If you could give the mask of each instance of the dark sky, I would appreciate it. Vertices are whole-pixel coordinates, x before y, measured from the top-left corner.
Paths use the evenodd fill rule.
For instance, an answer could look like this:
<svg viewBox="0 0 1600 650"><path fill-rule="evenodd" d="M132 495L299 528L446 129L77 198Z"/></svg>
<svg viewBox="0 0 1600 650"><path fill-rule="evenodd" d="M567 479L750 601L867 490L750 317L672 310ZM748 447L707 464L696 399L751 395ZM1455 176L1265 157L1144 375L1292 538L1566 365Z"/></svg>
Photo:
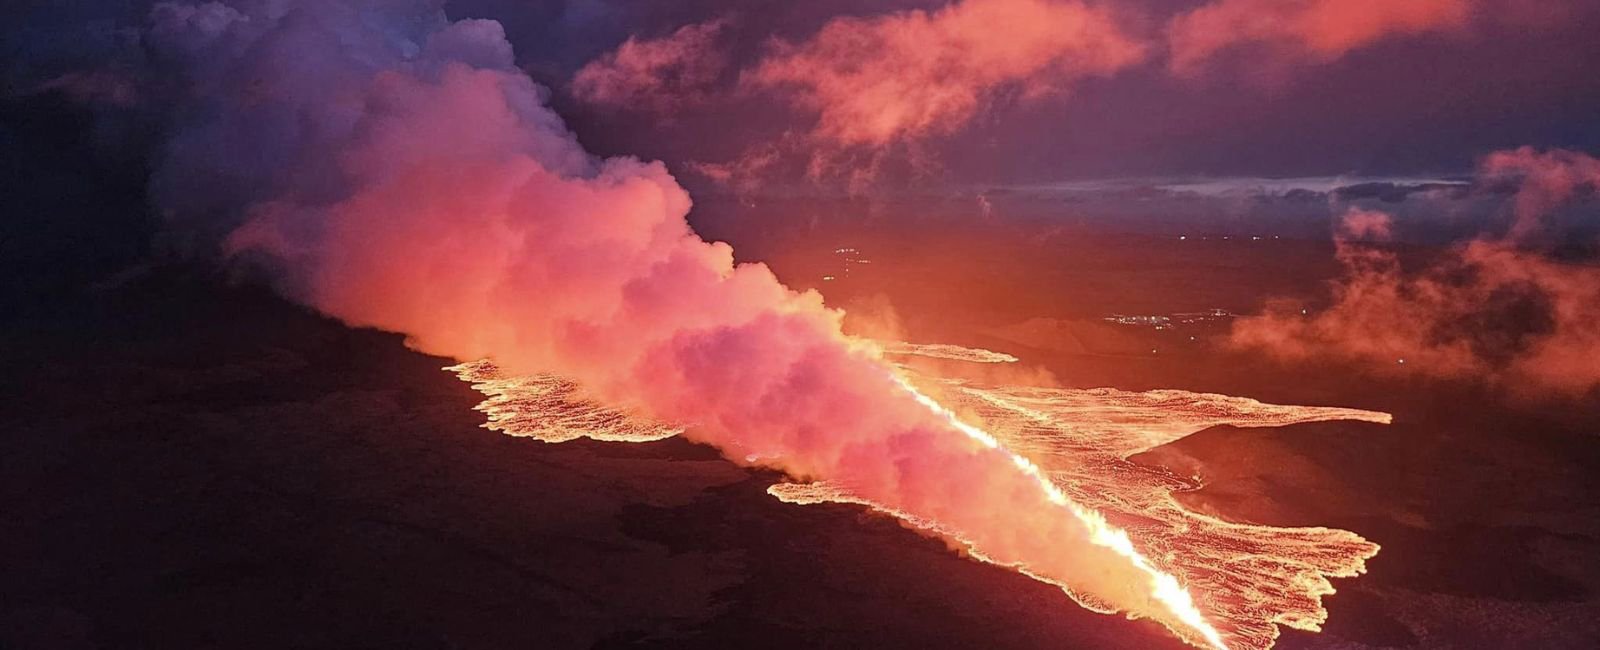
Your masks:
<svg viewBox="0 0 1600 650"><path fill-rule="evenodd" d="M1169 72L1167 26L1173 17L1206 3L1181 0L1136 0L1104 3L1122 30L1148 48L1143 60L1106 74L1063 84L1062 91L1022 100L1017 84L1000 84L984 96L984 106L954 129L915 139L920 157L935 164L938 183L1011 184L1087 178L1166 176L1424 175L1466 172L1480 156L1497 149L1526 145L1594 150L1600 147L1600 38L1600 5L1576 0L1424 0L1470 8L1470 14L1451 27L1382 33L1326 57L1285 56L1301 36L1222 50L1198 76ZM771 53L773 39L802 44L839 16L875 17L915 7L936 9L950 4L933 0L515 0L449 0L442 3L450 18L479 17L500 20L517 49L518 63L555 92L552 100L590 149L603 154L631 154L666 160L676 170L695 162L729 162L788 133L808 128L815 116L778 96L740 91L738 78ZM600 107L576 100L570 91L573 73L631 37L665 38L679 27L716 19L731 21L714 46L728 60L708 98L667 115ZM130 44L127 29L142 23L149 0L26 0L2 10L8 94L28 93L65 71L103 63ZM1358 21L1371 3L1356 2L1339 11ZM1225 0L1245 7L1294 5L1270 0ZM1007 26L999 25L980 38L1010 39Z"/></svg>
<svg viewBox="0 0 1600 650"><path fill-rule="evenodd" d="M1332 174L1417 175L1464 172L1489 151L1524 145L1595 150L1600 143L1600 43L1600 4L1574 2L1555 20L1521 19L1514 10L1526 3L1510 0L1477 4L1469 24L1461 28L1379 38L1330 59L1259 65L1274 52L1245 48L1222 55L1198 78L1183 78L1166 70L1161 31L1167 17L1202 3L1165 1L1110 3L1130 16L1130 30L1153 42L1150 58L1110 76L1077 83L1063 93L1029 101L999 101L955 133L929 142L951 179L983 183L1031 182L1090 177L1193 175L1307 176ZM503 20L524 64L542 81L561 88L575 69L632 35L660 38L681 25L732 15L738 18L725 42L737 69L760 58L768 38L804 39L834 15L871 15L906 6L940 7L942 2L732 2L726 1L514 3L497 0L453 0L446 9L454 15L494 17ZM609 153L631 153L673 161L719 159L803 122L804 116L774 117L772 106L737 97L721 98L666 118L593 109L559 94L556 101L591 147Z"/></svg>

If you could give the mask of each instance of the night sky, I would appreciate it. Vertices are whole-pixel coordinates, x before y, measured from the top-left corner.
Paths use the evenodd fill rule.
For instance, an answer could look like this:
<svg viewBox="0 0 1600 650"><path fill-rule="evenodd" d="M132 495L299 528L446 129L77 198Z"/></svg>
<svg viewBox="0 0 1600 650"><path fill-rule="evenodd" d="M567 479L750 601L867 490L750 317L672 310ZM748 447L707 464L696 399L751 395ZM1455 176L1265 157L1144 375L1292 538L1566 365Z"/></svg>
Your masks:
<svg viewBox="0 0 1600 650"><path fill-rule="evenodd" d="M884 182L1011 184L1109 177L1210 176L1432 175L1469 172L1478 158L1494 150L1525 145L1590 149L1600 146L1600 128L1593 108L1600 100L1600 45L1591 37L1600 21L1600 7L1579 1L1466 0L1420 3L1445 6L1435 15L1363 18L1376 3L1276 3L1334 7L1308 19L1272 10L1270 2L1226 2L1241 12L1278 21L1255 38L1243 36L1194 63L1175 68L1173 20L1204 3L1142 0L1104 4L1115 14L1107 22L1144 50L1138 59L1083 79L1051 72L1000 80L984 90L982 106L949 130L906 137L938 171ZM450 17L500 20L522 68L551 89L557 108L594 152L662 158L678 171L692 164L735 161L752 147L810 127L817 117L783 91L753 89L739 81L773 53L775 40L803 44L835 19L879 17L910 8L937 10L942 2L715 2L533 1L460 0L442 3ZM66 86L60 76L72 71L99 70L101 80L138 66L121 29L140 25L150 2L24 1L5 8L6 77L11 96ZM667 39L680 27L724 20L724 26L687 56L719 59L710 77L692 80L697 100L666 107L650 101L607 107L573 97L573 74L629 39ZM656 68L671 92L685 93L676 68ZM1067 79L1059 90L1024 98L1029 89ZM786 167L764 181L794 182L799 170ZM1006 26L972 37L1005 42ZM1335 45L1312 50L1316 32Z"/></svg>

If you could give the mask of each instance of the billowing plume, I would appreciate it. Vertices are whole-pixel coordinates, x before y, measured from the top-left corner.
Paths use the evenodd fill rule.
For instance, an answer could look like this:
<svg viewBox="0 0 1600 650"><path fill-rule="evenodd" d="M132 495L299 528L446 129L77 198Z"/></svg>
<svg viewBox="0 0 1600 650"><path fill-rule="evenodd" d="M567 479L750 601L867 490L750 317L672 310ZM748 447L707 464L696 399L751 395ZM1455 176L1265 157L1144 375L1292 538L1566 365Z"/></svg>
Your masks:
<svg viewBox="0 0 1600 650"><path fill-rule="evenodd" d="M1344 214L1335 236L1337 255L1346 272L1334 285L1333 306L1310 315L1288 302L1272 306L1264 315L1238 321L1231 336L1235 345L1262 349L1278 357L1293 360L1328 358L1358 361L1385 372L1493 382L1523 396L1583 396L1600 387L1600 367L1592 361L1600 356L1600 268L1551 260L1537 245L1548 233L1544 220L1555 210L1600 187L1600 161L1578 151L1521 149L1487 155L1480 168L1480 182L1491 186L1514 183L1511 226L1505 235L1484 235L1450 249L1438 260L1416 272L1406 270L1389 243L1392 223L1387 214L1357 209Z"/></svg>
<svg viewBox="0 0 1600 650"><path fill-rule="evenodd" d="M763 264L735 264L730 246L700 240L685 220L691 201L660 163L589 156L544 102L544 91L516 69L499 24L487 21L448 22L432 4L347 1L161 4L147 33L153 62L179 92L157 182L157 199L179 229L221 223L227 252L269 270L286 293L351 325L404 332L417 350L464 359L487 356L512 373L556 373L582 385L590 398L664 421L685 423L688 437L718 447L733 461L779 469L794 477L843 483L873 502L940 523L995 561L1067 583L1113 608L1156 618L1196 640L1217 638L1187 602L1175 579L1132 561L1130 544L1042 479L1036 468L914 391L872 345L841 334L839 313L825 308L818 294L789 291ZM944 35L963 34L964 11L996 11L994 2L973 2L966 9L900 20ZM1049 31L1021 24L990 64L1028 59ZM1096 24L1096 13L1074 8L1053 23L1075 37Z"/></svg>

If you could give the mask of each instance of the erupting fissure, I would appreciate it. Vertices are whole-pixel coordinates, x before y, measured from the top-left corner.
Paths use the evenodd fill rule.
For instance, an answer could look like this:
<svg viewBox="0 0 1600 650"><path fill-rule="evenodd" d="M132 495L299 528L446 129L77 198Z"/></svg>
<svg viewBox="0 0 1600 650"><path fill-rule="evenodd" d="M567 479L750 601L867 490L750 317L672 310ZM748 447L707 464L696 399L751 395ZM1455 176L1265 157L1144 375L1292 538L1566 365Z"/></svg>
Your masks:
<svg viewBox="0 0 1600 650"><path fill-rule="evenodd" d="M1315 632L1327 617L1319 599L1334 592L1326 577L1358 576L1378 547L1348 531L1235 524L1191 511L1172 498L1173 492L1199 488L1198 482L1174 476L1162 468L1134 464L1126 459L1217 424L1256 427L1340 419L1388 423L1388 414L1353 409L1270 405L1244 398L1170 390L1135 393L1105 389L1076 390L984 385L924 375L903 366L885 366L894 385L948 426L984 448L1006 454L1017 471L1028 478L1047 501L1085 529L1090 542L1113 553L1142 576L1148 597L1163 610L1147 614L1190 644L1202 648L1260 650L1274 646L1280 624ZM577 437L647 443L683 430L594 404L575 389L561 391L562 399L549 399L549 385L571 386L550 377L504 378L487 360L447 367L488 397L478 408L490 416L486 428L555 443ZM845 503L866 506L945 539L979 561L1003 566L1056 586L1091 611L1138 613L1097 595L1074 575L1056 575L1026 562L993 557L982 543L937 519L877 502L841 481L825 480L811 483L778 483L767 489L775 498L794 504ZM897 355L987 363L1016 361L1012 356L977 349L888 343L883 347ZM917 386L925 381L939 387L945 404ZM1112 517L1142 523L1131 529L1110 523ZM984 427L969 423L953 406L982 420ZM556 432L553 422L579 426Z"/></svg>
<svg viewBox="0 0 1600 650"><path fill-rule="evenodd" d="M1219 632L1208 623L1189 593L1175 577L1156 568L1134 546L1126 532L1110 525L1104 516L1075 502L1045 476L1039 467L1026 457L1006 449L1020 471L1036 481L1051 502L1061 506L1088 529L1093 543L1116 552L1149 577L1153 596L1169 610L1179 621L1201 637L1213 648L1228 650ZM984 430L964 422L952 411L915 388L912 384L900 377L895 380L906 390L913 394L918 402L947 420L953 427L990 448L1005 450L1000 441Z"/></svg>

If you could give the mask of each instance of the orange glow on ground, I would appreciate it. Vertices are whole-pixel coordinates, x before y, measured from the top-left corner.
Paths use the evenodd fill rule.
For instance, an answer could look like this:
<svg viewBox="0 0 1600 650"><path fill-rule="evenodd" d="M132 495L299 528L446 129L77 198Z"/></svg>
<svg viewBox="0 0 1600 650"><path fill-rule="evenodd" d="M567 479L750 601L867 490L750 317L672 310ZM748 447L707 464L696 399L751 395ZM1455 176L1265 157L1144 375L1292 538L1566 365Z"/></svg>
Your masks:
<svg viewBox="0 0 1600 650"><path fill-rule="evenodd" d="M1165 611L1154 617L1185 642L1200 648L1263 650L1276 644L1280 625L1317 632L1327 616L1320 597L1335 592L1327 578L1359 576L1379 546L1351 532L1324 528L1288 528L1232 523L1188 510L1172 497L1175 492L1198 489L1200 481L1129 461L1131 457L1212 426L1263 427L1328 420L1391 421L1388 414L1353 409L1270 405L1244 398L1180 391L1127 392L1108 389L1080 390L981 385L961 380L923 376L901 366L898 382L922 404L981 445L1009 453L1019 471L1035 480L1050 502L1060 506L1090 532L1090 542L1114 552L1147 577L1149 597ZM683 428L644 420L585 399L576 385L554 376L502 378L491 362L477 361L447 368L489 398L476 408L488 415L487 429L556 443L581 437L607 441L642 442L676 436ZM767 491L778 499L796 504L847 503L868 506L946 540L978 560L998 564L1059 587L1085 609L1114 614L1119 608L1074 587L1074 579L1043 575L1026 565L992 560L982 548L940 524L860 497L844 484L820 483L778 483ZM889 353L993 363L1014 362L1008 355L953 346L888 345Z"/></svg>

